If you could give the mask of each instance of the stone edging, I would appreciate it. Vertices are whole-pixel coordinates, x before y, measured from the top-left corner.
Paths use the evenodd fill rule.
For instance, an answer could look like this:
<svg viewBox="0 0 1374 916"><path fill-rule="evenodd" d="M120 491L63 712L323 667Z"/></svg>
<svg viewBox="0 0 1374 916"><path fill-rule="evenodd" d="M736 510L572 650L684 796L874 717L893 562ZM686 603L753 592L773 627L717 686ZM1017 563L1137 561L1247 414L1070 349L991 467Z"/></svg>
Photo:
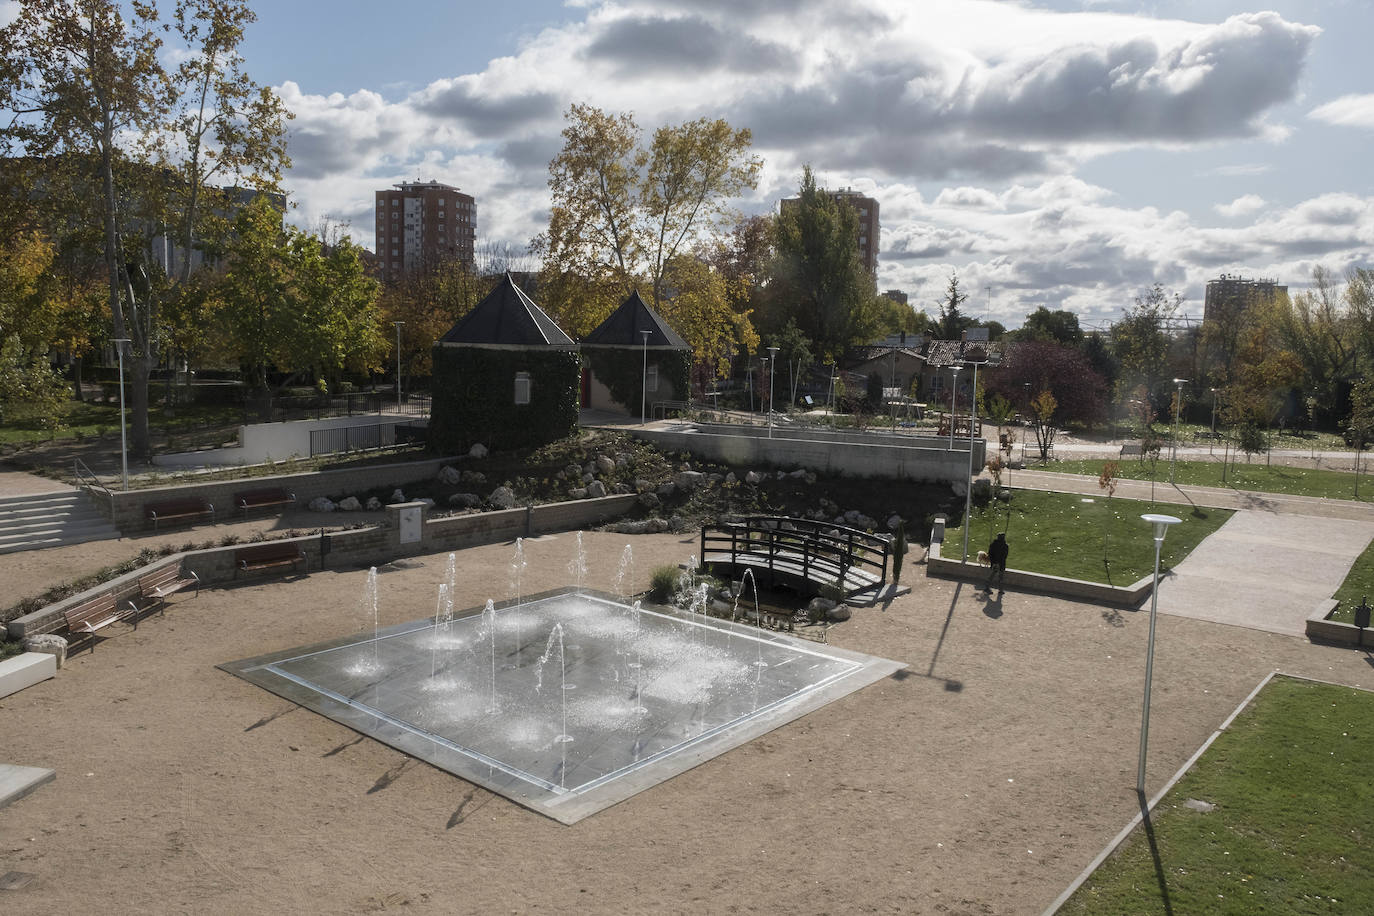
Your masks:
<svg viewBox="0 0 1374 916"><path fill-rule="evenodd" d="M1064 598L1092 601L1119 607L1137 608L1152 591L1153 576L1147 576L1127 587L1111 586L1099 583L1008 568L1004 576L1004 585ZM926 577L939 577L981 583L988 576L988 567L959 560L941 558L941 541L932 541L926 563Z"/></svg>
<svg viewBox="0 0 1374 916"><path fill-rule="evenodd" d="M1307 619L1305 632L1309 640L1338 645L1368 648L1374 648L1374 633L1363 631L1352 624L1327 619L1328 615L1334 611L1338 603L1335 598L1320 601Z"/></svg>

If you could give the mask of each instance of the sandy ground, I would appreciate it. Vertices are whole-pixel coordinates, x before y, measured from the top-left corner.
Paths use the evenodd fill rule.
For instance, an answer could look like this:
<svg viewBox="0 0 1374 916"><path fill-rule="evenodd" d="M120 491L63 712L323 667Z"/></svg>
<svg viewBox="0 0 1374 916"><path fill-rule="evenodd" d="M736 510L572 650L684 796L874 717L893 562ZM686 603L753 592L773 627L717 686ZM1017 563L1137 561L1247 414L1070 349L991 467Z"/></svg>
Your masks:
<svg viewBox="0 0 1374 916"><path fill-rule="evenodd" d="M22 890L0 891L0 911L9 914L109 912L188 913L376 912L402 906L415 913L1039 913L1133 815L1147 615L1011 593L993 602L966 586L920 578L921 567L908 567L913 593L831 629L832 643L906 662L909 668L568 828L346 729L216 669L214 665L362 629L363 570L328 571L175 597L167 612L73 657L58 677L0 701L4 761L56 768L58 779L0 813L0 869L35 875ZM1374 685L1374 655L1307 644L1301 639L1190 619L1159 617L1147 786L1157 790L1269 670L1277 669L1350 684ZM587 534L593 587L608 588L626 540L634 545L636 586L644 589L654 566L687 560L696 537ZM383 625L428 614L446 559L439 554L380 576ZM512 547L503 543L459 554L459 603L470 608L505 595ZM565 586L574 539L568 534L529 541L526 592Z"/></svg>

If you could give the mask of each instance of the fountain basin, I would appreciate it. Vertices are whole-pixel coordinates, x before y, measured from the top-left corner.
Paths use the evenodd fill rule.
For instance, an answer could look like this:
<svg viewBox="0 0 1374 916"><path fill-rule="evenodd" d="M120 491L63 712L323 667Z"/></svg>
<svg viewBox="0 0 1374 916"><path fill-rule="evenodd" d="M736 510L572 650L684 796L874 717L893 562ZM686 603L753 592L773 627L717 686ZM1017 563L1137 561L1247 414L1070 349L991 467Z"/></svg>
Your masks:
<svg viewBox="0 0 1374 916"><path fill-rule="evenodd" d="M222 664L218 667L363 734L569 825L903 668L902 664L727 621L655 607L635 609L603 593L566 589L458 614L445 626L427 618L326 642ZM554 671L545 645L558 624L563 648Z"/></svg>

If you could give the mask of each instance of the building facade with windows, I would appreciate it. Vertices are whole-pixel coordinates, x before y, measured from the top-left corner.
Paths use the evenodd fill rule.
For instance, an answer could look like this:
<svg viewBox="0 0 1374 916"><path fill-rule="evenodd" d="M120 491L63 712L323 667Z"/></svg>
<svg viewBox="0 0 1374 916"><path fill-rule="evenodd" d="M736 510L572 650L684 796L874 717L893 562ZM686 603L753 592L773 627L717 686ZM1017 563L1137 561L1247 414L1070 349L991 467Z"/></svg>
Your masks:
<svg viewBox="0 0 1374 916"><path fill-rule="evenodd" d="M430 270L447 260L457 260L472 269L475 259L476 207L474 198L455 187L431 180L427 182L404 182L391 189L377 191L375 213L376 224L375 243L383 278L389 282Z"/></svg>

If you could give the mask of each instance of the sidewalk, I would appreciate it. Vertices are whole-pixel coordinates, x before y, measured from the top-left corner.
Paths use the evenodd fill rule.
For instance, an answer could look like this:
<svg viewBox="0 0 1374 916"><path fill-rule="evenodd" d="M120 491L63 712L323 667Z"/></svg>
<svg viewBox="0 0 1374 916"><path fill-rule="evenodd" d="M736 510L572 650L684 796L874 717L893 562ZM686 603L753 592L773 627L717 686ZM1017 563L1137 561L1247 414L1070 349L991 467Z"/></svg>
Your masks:
<svg viewBox="0 0 1374 916"><path fill-rule="evenodd" d="M1170 484L1166 482L1153 483L1154 502L1190 504L1218 508L1255 510L1280 515L1296 515L1325 518L1374 521L1374 504L1346 500L1245 491L1226 488ZM1096 496L1105 496L1095 477L1023 469L1004 472L1004 485L1009 487L1075 493ZM1115 497L1151 501L1151 482L1118 478Z"/></svg>

